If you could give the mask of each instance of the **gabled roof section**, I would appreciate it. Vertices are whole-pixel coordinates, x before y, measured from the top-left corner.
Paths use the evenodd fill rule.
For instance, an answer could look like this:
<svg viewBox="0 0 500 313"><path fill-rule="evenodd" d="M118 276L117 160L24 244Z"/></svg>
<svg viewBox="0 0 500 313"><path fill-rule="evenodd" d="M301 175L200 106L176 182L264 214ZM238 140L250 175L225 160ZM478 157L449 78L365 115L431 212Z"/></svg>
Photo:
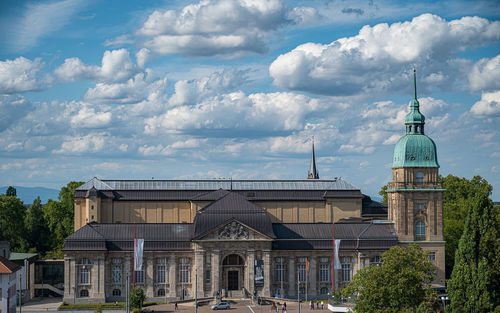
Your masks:
<svg viewBox="0 0 500 313"><path fill-rule="evenodd" d="M104 236L100 233L98 232L96 228L99 228L99 224L95 223L89 223L72 234L65 239L68 240L83 240L81 239L88 240L105 240Z"/></svg>
<svg viewBox="0 0 500 313"><path fill-rule="evenodd" d="M99 179L96 176L89 181L75 189L78 190L89 190L93 188L97 189L98 190L113 190L113 188L104 181Z"/></svg>
<svg viewBox="0 0 500 313"><path fill-rule="evenodd" d="M250 202L244 197L234 192L227 191L227 193L219 199L204 208L197 213L194 220L194 229L193 238L197 238L227 223L232 220L235 220L270 238L275 238L270 217L266 211Z"/></svg>
<svg viewBox="0 0 500 313"><path fill-rule="evenodd" d="M0 256L0 274L11 274L15 272L21 268L22 267L2 256Z"/></svg>

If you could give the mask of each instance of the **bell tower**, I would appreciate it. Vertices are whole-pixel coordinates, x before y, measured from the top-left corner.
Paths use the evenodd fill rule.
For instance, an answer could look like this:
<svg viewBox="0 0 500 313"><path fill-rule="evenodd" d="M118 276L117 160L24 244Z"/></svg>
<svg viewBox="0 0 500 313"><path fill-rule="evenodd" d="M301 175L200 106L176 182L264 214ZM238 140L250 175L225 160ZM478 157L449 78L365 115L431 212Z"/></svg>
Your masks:
<svg viewBox="0 0 500 313"><path fill-rule="evenodd" d="M437 158L437 150L434 141L424 134L425 117L420 111L416 88L416 74L414 69L414 97L409 103L410 111L405 118L405 124L406 134L395 144L392 171L392 182L389 182L387 191L388 199L388 219L393 221L399 240L401 244L415 243L421 246L425 251L429 251L429 256L438 270L435 284L444 285L445 257L445 244L443 234L443 188L439 181L439 166Z"/></svg>

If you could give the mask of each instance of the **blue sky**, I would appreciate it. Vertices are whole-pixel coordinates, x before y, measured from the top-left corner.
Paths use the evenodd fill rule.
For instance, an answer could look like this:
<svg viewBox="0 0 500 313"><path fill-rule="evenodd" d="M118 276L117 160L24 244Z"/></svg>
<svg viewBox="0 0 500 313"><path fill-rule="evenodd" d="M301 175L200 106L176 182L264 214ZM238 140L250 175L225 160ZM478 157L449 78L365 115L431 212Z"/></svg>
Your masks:
<svg viewBox="0 0 500 313"><path fill-rule="evenodd" d="M426 132L437 144L440 173L470 178L480 174L494 186L493 200L500 201L500 8L496 1L442 1L438 2L378 1L265 1L261 0L151 1L104 1L64 0L60 1L6 1L0 5L0 133L0 185L41 186L57 189L72 180L86 181L95 176L110 179L204 179L216 178L251 179L303 179L307 176L312 136L315 140L317 163L321 178L343 177L367 194L376 196L381 187L390 180L393 145L404 133L403 121L412 95L412 69L417 68L418 94L422 112L426 117Z"/></svg>

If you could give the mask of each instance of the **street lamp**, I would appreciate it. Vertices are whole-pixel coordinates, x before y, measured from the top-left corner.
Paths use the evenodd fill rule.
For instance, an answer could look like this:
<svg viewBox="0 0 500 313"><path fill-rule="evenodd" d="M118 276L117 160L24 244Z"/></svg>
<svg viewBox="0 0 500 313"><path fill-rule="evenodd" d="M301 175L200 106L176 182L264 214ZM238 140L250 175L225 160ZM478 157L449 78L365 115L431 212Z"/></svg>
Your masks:
<svg viewBox="0 0 500 313"><path fill-rule="evenodd" d="M73 304L77 303L76 302L76 286L71 287L73 288L74 299L74 303Z"/></svg>
<svg viewBox="0 0 500 313"><path fill-rule="evenodd" d="M440 297L443 303L444 308L442 309L446 310L446 301L450 300L449 299L448 296L442 296Z"/></svg>

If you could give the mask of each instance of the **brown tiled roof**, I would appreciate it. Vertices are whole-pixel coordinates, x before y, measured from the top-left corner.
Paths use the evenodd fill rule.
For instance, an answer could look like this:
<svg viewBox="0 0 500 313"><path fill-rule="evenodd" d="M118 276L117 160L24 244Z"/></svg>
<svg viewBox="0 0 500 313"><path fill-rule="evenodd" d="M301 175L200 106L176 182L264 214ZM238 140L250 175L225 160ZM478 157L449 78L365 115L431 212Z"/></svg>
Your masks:
<svg viewBox="0 0 500 313"><path fill-rule="evenodd" d="M15 272L21 268L22 267L2 256L0 256L0 274L10 274Z"/></svg>

